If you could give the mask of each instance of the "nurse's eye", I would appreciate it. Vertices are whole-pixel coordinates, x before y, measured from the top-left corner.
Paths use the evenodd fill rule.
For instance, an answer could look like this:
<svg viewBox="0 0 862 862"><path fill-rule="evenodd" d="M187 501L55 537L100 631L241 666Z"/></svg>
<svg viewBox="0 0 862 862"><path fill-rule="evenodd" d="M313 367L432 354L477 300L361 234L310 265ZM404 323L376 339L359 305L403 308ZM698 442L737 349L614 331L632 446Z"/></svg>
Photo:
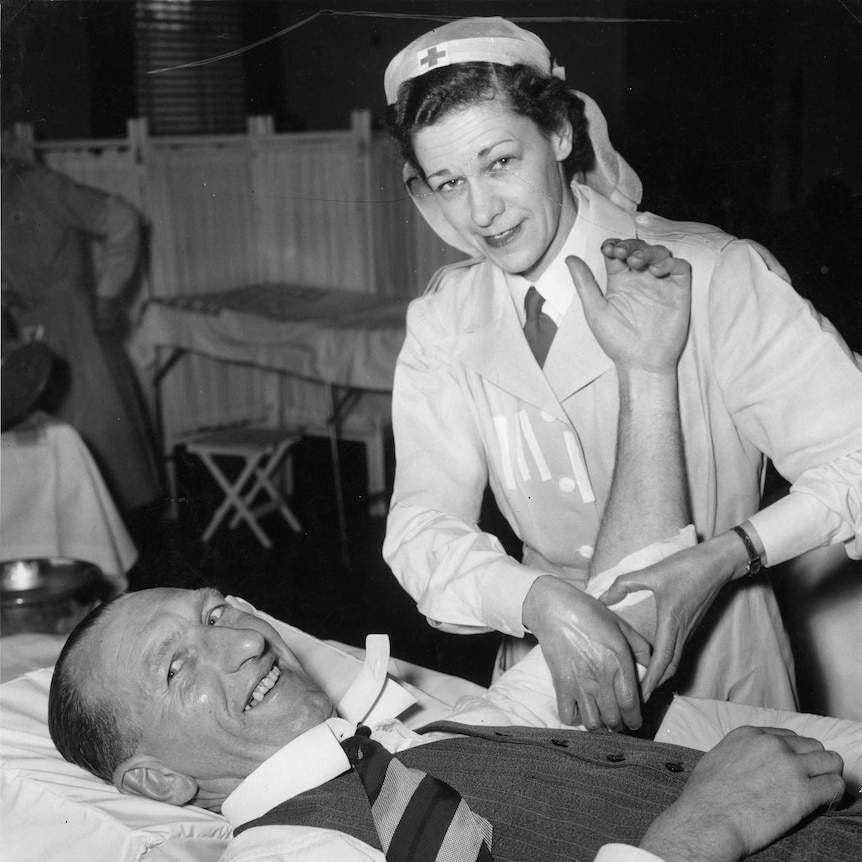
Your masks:
<svg viewBox="0 0 862 862"><path fill-rule="evenodd" d="M448 197L457 194L463 187L466 179L462 177L457 177L443 183L435 189L436 193L441 194Z"/></svg>
<svg viewBox="0 0 862 862"><path fill-rule="evenodd" d="M169 685L173 681L179 672L182 666L182 662L178 660L173 660L170 664L166 675L166 679Z"/></svg>
<svg viewBox="0 0 862 862"><path fill-rule="evenodd" d="M227 610L227 604L222 604L210 610L206 617L206 625L213 626L217 624Z"/></svg>
<svg viewBox="0 0 862 862"><path fill-rule="evenodd" d="M512 157L505 156L493 160L490 164L490 170L494 171L503 170L509 167L514 158Z"/></svg>

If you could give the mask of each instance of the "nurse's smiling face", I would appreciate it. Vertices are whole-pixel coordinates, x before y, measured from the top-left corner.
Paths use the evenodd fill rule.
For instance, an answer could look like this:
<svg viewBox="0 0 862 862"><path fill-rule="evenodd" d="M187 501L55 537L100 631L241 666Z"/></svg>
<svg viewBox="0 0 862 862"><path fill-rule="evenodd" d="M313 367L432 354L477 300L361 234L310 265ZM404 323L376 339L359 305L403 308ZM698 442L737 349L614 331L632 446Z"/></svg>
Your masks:
<svg viewBox="0 0 862 862"><path fill-rule="evenodd" d="M479 253L507 272L518 273L535 280L560 250L575 220L574 203L560 164L571 152L571 129L568 125L546 137L531 120L510 110L501 99L496 97L444 115L430 126L419 129L413 136L414 152L449 224Z"/></svg>
<svg viewBox="0 0 862 862"><path fill-rule="evenodd" d="M223 797L264 760L296 736L335 714L330 700L308 676L274 629L262 619L232 607L215 590L152 589L130 594L119 599L89 635L80 668L84 696L121 705L131 712L131 721L142 732L134 764L158 762L191 779L215 797ZM140 784L124 787L150 796L152 788Z"/></svg>

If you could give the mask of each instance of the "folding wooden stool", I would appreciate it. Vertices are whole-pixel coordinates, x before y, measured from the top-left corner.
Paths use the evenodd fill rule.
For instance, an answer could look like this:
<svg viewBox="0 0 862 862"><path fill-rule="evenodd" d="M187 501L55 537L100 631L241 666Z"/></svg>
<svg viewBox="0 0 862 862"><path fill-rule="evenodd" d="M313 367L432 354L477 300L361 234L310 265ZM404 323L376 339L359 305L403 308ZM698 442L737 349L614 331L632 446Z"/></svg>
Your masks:
<svg viewBox="0 0 862 862"><path fill-rule="evenodd" d="M193 438L186 443L187 450L200 458L224 492L226 497L214 514L202 536L203 542L208 542L226 517L233 512L229 526L233 530L243 519L264 547L268 549L272 547L271 541L259 522L260 517L277 510L295 532L301 532L302 527L273 481L273 474L281 466L291 449L300 439L301 435L288 430L268 427L248 426L227 429ZM242 459L243 465L234 480L229 479L217 459ZM267 498L266 502L254 507L254 500L261 495Z"/></svg>

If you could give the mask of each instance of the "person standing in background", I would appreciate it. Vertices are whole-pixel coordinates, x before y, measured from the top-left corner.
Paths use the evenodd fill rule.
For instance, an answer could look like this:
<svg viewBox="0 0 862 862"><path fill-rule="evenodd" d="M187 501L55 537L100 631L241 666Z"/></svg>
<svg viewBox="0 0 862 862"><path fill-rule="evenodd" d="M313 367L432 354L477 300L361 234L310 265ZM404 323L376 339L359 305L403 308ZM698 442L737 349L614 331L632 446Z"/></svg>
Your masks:
<svg viewBox="0 0 862 862"><path fill-rule="evenodd" d="M136 379L121 342L124 309L140 257L141 223L139 212L119 197L82 185L22 156L4 131L2 169L2 287L4 308L9 311L22 340L42 340L57 357L49 392L40 403L43 409L76 428L98 463L109 489L126 516L154 501L160 494L159 474Z"/></svg>

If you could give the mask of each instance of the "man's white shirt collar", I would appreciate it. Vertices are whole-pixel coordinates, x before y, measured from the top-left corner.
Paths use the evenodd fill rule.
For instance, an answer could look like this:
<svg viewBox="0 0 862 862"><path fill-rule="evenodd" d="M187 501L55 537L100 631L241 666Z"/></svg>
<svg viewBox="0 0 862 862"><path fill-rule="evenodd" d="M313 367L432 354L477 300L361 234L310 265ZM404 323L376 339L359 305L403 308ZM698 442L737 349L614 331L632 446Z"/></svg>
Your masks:
<svg viewBox="0 0 862 862"><path fill-rule="evenodd" d="M585 232L578 230L577 218L561 250L538 279L532 281L520 275L504 273L522 325L525 321L524 299L530 286L534 286L545 299L542 309L558 326L568 310L575 295L575 287L565 261L567 257L573 255L585 260L586 250L586 241Z"/></svg>
<svg viewBox="0 0 862 862"><path fill-rule="evenodd" d="M399 715L416 702L413 696L387 675L389 658L389 640L387 635L371 635L367 638L365 662L356 679L337 707L340 717L334 717L293 739L253 771L227 798L222 806L222 812L234 828L261 816L278 804L327 782L351 768L340 742L354 735L358 723L372 724Z"/></svg>

